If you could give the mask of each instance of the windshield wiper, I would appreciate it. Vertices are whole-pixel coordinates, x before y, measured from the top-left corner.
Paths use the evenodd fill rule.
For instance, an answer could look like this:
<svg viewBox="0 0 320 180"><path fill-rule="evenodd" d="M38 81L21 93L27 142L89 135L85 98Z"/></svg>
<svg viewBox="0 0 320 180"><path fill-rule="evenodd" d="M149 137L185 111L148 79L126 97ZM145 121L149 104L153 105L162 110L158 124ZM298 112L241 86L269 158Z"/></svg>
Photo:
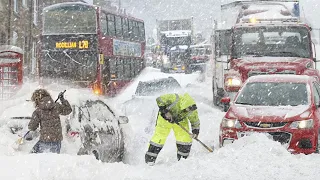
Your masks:
<svg viewBox="0 0 320 180"><path fill-rule="evenodd" d="M289 57L302 57L299 53L293 52L284 51L281 51L277 52L269 52L264 55L269 56L274 56Z"/></svg>
<svg viewBox="0 0 320 180"><path fill-rule="evenodd" d="M262 53L258 52L246 52L243 54L248 55L253 55L255 57L262 57L263 56Z"/></svg>
<svg viewBox="0 0 320 180"><path fill-rule="evenodd" d="M236 104L247 105L255 105L253 104L243 102L235 102Z"/></svg>

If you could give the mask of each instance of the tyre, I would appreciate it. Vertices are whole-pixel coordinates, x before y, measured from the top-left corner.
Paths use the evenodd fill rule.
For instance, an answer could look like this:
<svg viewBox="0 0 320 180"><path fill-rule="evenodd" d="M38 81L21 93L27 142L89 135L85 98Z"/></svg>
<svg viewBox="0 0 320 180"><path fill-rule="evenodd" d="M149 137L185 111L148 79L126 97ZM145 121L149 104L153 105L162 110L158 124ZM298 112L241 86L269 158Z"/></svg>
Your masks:
<svg viewBox="0 0 320 180"><path fill-rule="evenodd" d="M212 89L213 93L213 105L215 106L219 106L220 104L220 99L221 99L219 95L218 96L218 89L216 93L217 93L216 95L215 92L215 85L214 87L215 81L213 81L213 85Z"/></svg>
<svg viewBox="0 0 320 180"><path fill-rule="evenodd" d="M216 95L215 95L213 91L213 105L215 106L219 106L220 102L219 101L220 98Z"/></svg>
<svg viewBox="0 0 320 180"><path fill-rule="evenodd" d="M320 140L319 142L320 136L320 130L318 130L319 134L318 132L318 137L316 142L316 146L315 153L319 153L319 144Z"/></svg>

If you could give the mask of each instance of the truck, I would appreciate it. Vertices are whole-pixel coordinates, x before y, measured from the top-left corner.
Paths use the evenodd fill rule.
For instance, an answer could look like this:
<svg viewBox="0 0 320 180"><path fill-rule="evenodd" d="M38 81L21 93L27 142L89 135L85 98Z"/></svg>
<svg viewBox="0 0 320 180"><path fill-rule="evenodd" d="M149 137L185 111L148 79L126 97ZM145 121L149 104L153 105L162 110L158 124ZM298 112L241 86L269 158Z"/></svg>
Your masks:
<svg viewBox="0 0 320 180"><path fill-rule="evenodd" d="M184 19L162 20L157 20L157 33L158 45L156 51L161 61L161 72L187 72L190 60L190 45L192 45L193 33L193 17L188 19Z"/></svg>
<svg viewBox="0 0 320 180"><path fill-rule="evenodd" d="M213 68L212 88L213 96L213 104L216 106L225 106L220 102L223 97L229 97L233 99L235 95L247 78L257 75L266 74L292 74L313 76L318 79L320 78L319 72L316 68L315 46L312 42L311 37L311 28L300 15L299 4L299 0L280 0L276 1L264 0L238 1L227 4L221 5L221 20L215 22L211 39L214 57Z"/></svg>
<svg viewBox="0 0 320 180"><path fill-rule="evenodd" d="M200 70L201 71L205 70L206 66L207 63L211 61L212 57L212 45L209 43L200 43L202 44L198 44L192 45L190 46L191 52L191 62L189 66L192 71Z"/></svg>

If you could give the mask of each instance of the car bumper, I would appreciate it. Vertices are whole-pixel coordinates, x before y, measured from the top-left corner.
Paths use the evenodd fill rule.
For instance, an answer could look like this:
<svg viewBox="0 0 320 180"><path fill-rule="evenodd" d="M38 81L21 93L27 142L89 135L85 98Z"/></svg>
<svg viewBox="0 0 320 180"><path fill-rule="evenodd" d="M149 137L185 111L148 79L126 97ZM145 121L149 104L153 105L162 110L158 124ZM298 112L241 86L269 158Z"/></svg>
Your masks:
<svg viewBox="0 0 320 180"><path fill-rule="evenodd" d="M247 128L242 128L238 129L234 128L220 128L220 134L219 139L220 143L220 147L224 146L224 145L232 143L233 141L245 136L249 135L253 133L265 133L269 138L279 142L287 147L288 151L295 154L301 153L308 154L314 153L316 151L317 143L317 139L318 137L316 129L307 129L303 130L297 129L292 129L288 127L276 128L249 128L245 127Z"/></svg>

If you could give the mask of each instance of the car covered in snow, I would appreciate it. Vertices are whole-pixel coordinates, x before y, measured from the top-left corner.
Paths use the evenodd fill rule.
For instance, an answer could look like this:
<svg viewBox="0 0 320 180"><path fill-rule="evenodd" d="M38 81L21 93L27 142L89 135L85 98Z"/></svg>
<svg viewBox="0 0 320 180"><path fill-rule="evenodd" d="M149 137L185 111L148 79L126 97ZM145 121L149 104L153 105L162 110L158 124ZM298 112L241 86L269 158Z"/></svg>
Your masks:
<svg viewBox="0 0 320 180"><path fill-rule="evenodd" d="M72 108L73 110L71 114L66 117L62 117L61 120L63 127L63 133L64 139L63 143L64 152L69 153L76 153L79 155L93 155L97 159L103 162L117 162L122 161L125 151L125 134L124 129L129 120L126 116L119 116L117 112L112 109L111 107L101 100L96 99L94 100L82 100L78 103L71 103ZM16 113L12 117L14 111L16 111L19 106L8 109L2 116L1 125L8 128L9 131L14 135L23 135L28 131L28 124L33 110L31 102L26 102L20 106L28 109L21 113ZM30 133L22 148L25 151L30 151L32 146L35 144L39 136L39 130Z"/></svg>
<svg viewBox="0 0 320 180"><path fill-rule="evenodd" d="M281 143L292 153L302 153L307 154L319 152L319 140L320 100L320 85L314 77L302 75L257 75L249 78L237 94L234 101L230 102L230 97L224 97L220 102L230 107L223 118L220 125L219 142L221 147L231 143L237 139L255 133L264 133L272 139Z"/></svg>
<svg viewBox="0 0 320 180"><path fill-rule="evenodd" d="M69 119L67 126L67 130L68 134L73 133L79 133L81 140L81 146L77 154L80 155L88 155L92 154L99 160L103 162L117 162L122 161L125 149L124 148L124 134L122 128L122 124L127 124L129 120L126 116L119 116L104 102L100 100L88 100L80 106L73 106L73 112Z"/></svg>
<svg viewBox="0 0 320 180"><path fill-rule="evenodd" d="M182 88L178 81L172 77L168 77L166 78L162 78L151 80L143 81L139 81L132 98L123 103L121 108L124 113L129 117L135 118L135 116L142 118L146 119L143 121L149 121L154 123L158 111L158 107L156 103L156 98L162 94L179 92Z"/></svg>

